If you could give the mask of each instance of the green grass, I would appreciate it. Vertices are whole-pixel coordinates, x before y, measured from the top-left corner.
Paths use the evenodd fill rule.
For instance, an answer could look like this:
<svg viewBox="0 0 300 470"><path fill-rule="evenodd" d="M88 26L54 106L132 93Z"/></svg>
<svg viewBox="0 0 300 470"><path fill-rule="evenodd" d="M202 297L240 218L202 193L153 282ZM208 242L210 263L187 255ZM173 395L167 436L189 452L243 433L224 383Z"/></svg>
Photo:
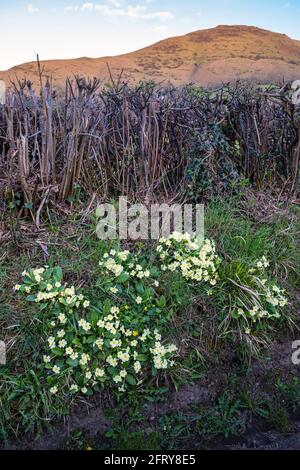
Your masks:
<svg viewBox="0 0 300 470"><path fill-rule="evenodd" d="M8 347L8 364L0 369L0 437L4 443L27 433L36 436L58 419L69 414L71 403L66 395L51 401L43 386L45 381L41 362L41 353L46 332L47 312L41 317L33 306L18 300L12 289L24 268L45 264L43 252L36 242L22 244L21 251L8 244L5 248L4 256L0 257L0 339L5 339ZM140 418L133 419L130 424L125 412L118 421L116 409L111 433L107 436L109 448L138 449L172 448L178 443L182 445L189 440L198 439L204 442L219 436L225 437L241 433L246 429L242 414L245 408L249 416L263 416L275 425L287 430L289 413L298 408L300 402L299 383L295 380L285 382L279 381L272 385L277 402L274 406L252 397L248 390L242 387L233 395L230 389L221 393L206 411L199 409L188 418L181 413L157 419L155 428L146 433L139 427ZM214 239L223 260L226 278L234 277L238 265L245 266L266 255L271 263L272 276L287 288L292 302L296 301L296 293L300 285L299 267L300 263L299 243L300 215L296 208L276 214L264 221L258 221L247 213L247 206L236 200L210 202L205 213L206 235ZM213 365L222 359L224 345L227 341L218 331L219 319L217 310L223 308L229 285L225 283L225 290L219 298L212 301L191 290L174 275L164 287L167 301L173 316L168 332L170 339L181 344L180 356L174 369L161 383L151 380L119 403L123 410L134 408L141 410L145 403L163 404L167 402L170 391L201 380ZM46 262L51 266L60 265L65 273L65 280L85 289L93 296L97 295L96 285L98 273L97 261L107 249L107 243L95 239L92 220L83 222L77 217L73 218L72 223L52 217L44 243L50 255ZM86 445L86 439L79 434L74 440L74 446L81 447ZM242 386L245 378L240 375L238 381ZM16 239L22 239L16 227ZM284 332L286 327L283 323L279 330ZM152 248L150 244L148 248L150 255Z"/></svg>
<svg viewBox="0 0 300 470"><path fill-rule="evenodd" d="M159 431L155 431L151 432L147 435L142 431L129 431L125 424L114 430L107 433L106 437L109 437L111 440L111 448L118 450L155 450L160 448L161 436Z"/></svg>
<svg viewBox="0 0 300 470"><path fill-rule="evenodd" d="M266 221L254 221L244 208L241 213L240 200L231 200L217 201L209 204L205 211L205 223L206 233L216 240L218 248L226 259L233 262L240 261L244 263L254 261L264 255L270 260L273 272L278 278L287 282L290 287L298 288L300 281L300 213L296 206L289 209L286 214L279 213L274 215Z"/></svg>
<svg viewBox="0 0 300 470"><path fill-rule="evenodd" d="M69 401L65 396L53 403L44 389L45 379L41 362L41 352L44 346L44 339L47 335L47 315L40 316L34 306L17 300L12 288L20 278L20 273L29 266L37 266L45 263L41 250L34 245L27 252L8 260L5 267L0 264L0 291L2 295L0 306L0 321L1 337L7 340L8 350L8 362L6 367L1 367L0 372L1 405L0 412L0 427L3 439L7 439L8 435L18 435L19 431L40 434L45 427L49 427L52 419L64 416L69 412ZM53 266L59 263L66 271L66 278L77 284L87 284L91 278L96 276L97 262L107 247L92 235L90 227L86 226L81 231L81 227L77 227L76 232L72 234L65 233L63 228L56 235L50 234L47 246L51 256L46 263Z"/></svg>

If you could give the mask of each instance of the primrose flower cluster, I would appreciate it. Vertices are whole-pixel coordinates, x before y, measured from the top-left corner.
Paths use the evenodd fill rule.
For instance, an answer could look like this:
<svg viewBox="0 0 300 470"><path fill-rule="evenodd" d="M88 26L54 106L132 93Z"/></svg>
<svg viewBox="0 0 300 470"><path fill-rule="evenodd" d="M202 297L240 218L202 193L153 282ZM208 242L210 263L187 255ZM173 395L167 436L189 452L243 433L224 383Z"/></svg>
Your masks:
<svg viewBox="0 0 300 470"><path fill-rule="evenodd" d="M285 295L285 290L272 283L268 281L267 277L260 278L259 274L258 277L263 287L263 296L266 303L270 310L269 317L279 318L279 314L276 308L282 308L287 305L288 301ZM266 272L270 265L270 263L264 255L260 260L258 260L254 269L254 275L258 273L262 274L262 275Z"/></svg>
<svg viewBox="0 0 300 470"><path fill-rule="evenodd" d="M285 290L280 288L276 285L274 285L267 289L266 297L266 301L274 307L285 307L287 304L287 299L285 296Z"/></svg>
<svg viewBox="0 0 300 470"><path fill-rule="evenodd" d="M99 287L99 298L90 303L83 294L76 292L75 288L62 284L62 273L60 268L39 268L23 273L23 283L14 289L25 295L28 301L36 302L49 318L45 350L43 359L48 375L47 381L50 385L50 393L54 395L63 390L73 394L81 393L89 395L102 387L113 385L122 393L128 386L138 385L148 373L156 374L160 370L166 370L174 365L174 358L177 348L174 344L166 344L159 329L169 321L169 315L164 297L158 295L156 288L159 284L143 261L127 251L112 250L105 254L100 262Z"/></svg>
<svg viewBox="0 0 300 470"><path fill-rule="evenodd" d="M68 288L66 285L62 285L62 273L60 268L50 268L47 266L35 269L28 272L26 271L22 272L23 280L23 285L15 285L14 289L22 293L29 294L27 300L46 305L49 301L51 304L58 303L70 308L76 306L77 308L81 306L85 308L89 306L89 302L82 294L76 295L74 286Z"/></svg>
<svg viewBox="0 0 300 470"><path fill-rule="evenodd" d="M121 320L123 310L128 311L123 307L119 308L106 301L101 313L91 307L85 319L79 318L76 330L73 325L74 317L70 317L65 324L65 318L60 316L57 320L51 322L52 334L48 338L48 351L44 358L45 365L54 379L50 391L55 394L56 387L61 388L55 379L67 380L70 385L69 390L75 393L91 394L93 390L99 390L101 386L115 384L120 392L124 392L129 385L135 385L141 382L151 363L156 370L170 368L174 363L172 357L177 349L174 344L162 345L161 336L157 329L143 328L138 331L127 327Z"/></svg>
<svg viewBox="0 0 300 470"><path fill-rule="evenodd" d="M183 277L187 280L199 283L200 282L205 282L215 287L218 278L217 267L219 263L219 259L216 254L214 242L206 238L203 244L198 243L196 236L192 236L188 233L182 234L179 232L174 232L167 238L161 238L156 249L161 263L161 267L162 271L179 271Z"/></svg>
<svg viewBox="0 0 300 470"><path fill-rule="evenodd" d="M137 256L133 254L126 250L124 251L117 251L113 249L103 255L103 259L99 261L99 266L103 268L106 272L116 277L120 276L122 273L126 278L126 280L130 278L140 279L141 280L150 278L151 274L149 269L141 265L139 260Z"/></svg>
<svg viewBox="0 0 300 470"><path fill-rule="evenodd" d="M257 261L253 267L249 269L249 285L245 291L249 295L243 297L244 300L239 299L239 304L233 308L231 314L232 318L237 319L241 322L242 328L246 334L252 334L254 326L260 328L269 320L276 320L282 318L282 309L287 305L288 301L285 295L285 290L272 283L268 278L266 272L270 265L269 261L264 256Z"/></svg>

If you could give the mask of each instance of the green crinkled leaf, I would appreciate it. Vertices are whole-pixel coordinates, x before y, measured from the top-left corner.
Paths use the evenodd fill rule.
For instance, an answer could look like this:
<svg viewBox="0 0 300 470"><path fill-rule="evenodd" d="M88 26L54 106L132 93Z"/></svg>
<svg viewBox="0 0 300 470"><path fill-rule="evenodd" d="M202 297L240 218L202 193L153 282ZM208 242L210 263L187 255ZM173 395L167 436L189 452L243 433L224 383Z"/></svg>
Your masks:
<svg viewBox="0 0 300 470"><path fill-rule="evenodd" d="M63 356L63 351L59 348L54 348L53 350L52 348L52 353L56 356Z"/></svg>
<svg viewBox="0 0 300 470"><path fill-rule="evenodd" d="M161 296L157 301L157 305L162 308L166 306L166 300L165 296Z"/></svg>
<svg viewBox="0 0 300 470"><path fill-rule="evenodd" d="M137 381L136 383L136 379L130 374L127 374L126 379L127 382L131 385L136 385Z"/></svg>
<svg viewBox="0 0 300 470"><path fill-rule="evenodd" d="M69 366L74 367L78 366L79 362L76 358L76 360L71 360L73 359L69 358L66 361L66 362Z"/></svg>
<svg viewBox="0 0 300 470"><path fill-rule="evenodd" d="M144 295L145 289L142 283L140 282L139 282L135 284L135 288L137 292L138 293L142 295L143 293Z"/></svg>
<svg viewBox="0 0 300 470"><path fill-rule="evenodd" d="M90 344L95 342L97 338L95 335L92 335L88 337L86 341L86 343Z"/></svg>
<svg viewBox="0 0 300 470"><path fill-rule="evenodd" d="M26 300L30 302L34 302L36 298L36 296L32 294L30 296L29 294L26 298Z"/></svg>
<svg viewBox="0 0 300 470"><path fill-rule="evenodd" d="M56 267L54 268L53 269L53 278L55 281L56 282L60 282L63 278L63 273L61 267Z"/></svg>
<svg viewBox="0 0 300 470"><path fill-rule="evenodd" d="M93 322L96 322L99 318L99 313L98 313L94 310L90 312L89 316L89 320Z"/></svg>
<svg viewBox="0 0 300 470"><path fill-rule="evenodd" d="M126 283L129 279L129 274L125 273L123 273L116 278L116 282L121 283L119 284L123 284Z"/></svg>
<svg viewBox="0 0 300 470"><path fill-rule="evenodd" d="M141 362L146 362L147 360L147 356L143 354L139 354L137 357L137 360Z"/></svg>
<svg viewBox="0 0 300 470"><path fill-rule="evenodd" d="M156 277L160 275L160 272L158 268L154 266L151 266L149 270L150 272L151 277Z"/></svg>

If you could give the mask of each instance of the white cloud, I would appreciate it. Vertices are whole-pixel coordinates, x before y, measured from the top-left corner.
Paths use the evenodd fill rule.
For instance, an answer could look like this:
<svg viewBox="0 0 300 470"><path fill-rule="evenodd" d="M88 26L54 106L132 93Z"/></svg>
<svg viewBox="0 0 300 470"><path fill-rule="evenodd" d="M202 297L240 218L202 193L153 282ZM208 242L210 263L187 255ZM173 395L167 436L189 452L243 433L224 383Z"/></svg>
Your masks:
<svg viewBox="0 0 300 470"><path fill-rule="evenodd" d="M174 14L168 11L156 11L158 12L148 13L141 15L142 20L143 19L154 19L167 20L172 19L174 18Z"/></svg>
<svg viewBox="0 0 300 470"><path fill-rule="evenodd" d="M110 6L101 4L102 5L95 5L95 9L100 12L107 16L124 16L124 10L120 8L111 8Z"/></svg>
<svg viewBox="0 0 300 470"><path fill-rule="evenodd" d="M79 10L79 6L67 6L63 9L67 12L70 12L75 11L75 12Z"/></svg>
<svg viewBox="0 0 300 470"><path fill-rule="evenodd" d="M174 18L174 14L168 11L149 11L147 6L139 5L132 5L122 6L124 0L104 0L106 3L99 4L95 4L91 2L86 2L78 6L69 6L65 7L65 11L90 11L94 10L108 17L125 17L133 19L150 20L158 19L163 21L168 20Z"/></svg>
<svg viewBox="0 0 300 470"><path fill-rule="evenodd" d="M93 3L89 2L84 3L81 7L81 8L83 11L86 10L92 10L94 7Z"/></svg>
<svg viewBox="0 0 300 470"><path fill-rule="evenodd" d="M174 18L174 16L171 12L167 11L159 11L149 12L146 6L137 5L135 6L129 5L124 8L112 8L108 5L102 4L96 4L95 9L100 12L107 16L117 16L126 17L134 19L142 19L146 20L157 19L166 20Z"/></svg>
<svg viewBox="0 0 300 470"><path fill-rule="evenodd" d="M121 5L123 2L123 0L105 0L105 3L107 3L112 5L116 7L122 6Z"/></svg>
<svg viewBox="0 0 300 470"><path fill-rule="evenodd" d="M27 7L27 12L30 13L35 13L39 12L39 8L35 7L31 4L28 4Z"/></svg>

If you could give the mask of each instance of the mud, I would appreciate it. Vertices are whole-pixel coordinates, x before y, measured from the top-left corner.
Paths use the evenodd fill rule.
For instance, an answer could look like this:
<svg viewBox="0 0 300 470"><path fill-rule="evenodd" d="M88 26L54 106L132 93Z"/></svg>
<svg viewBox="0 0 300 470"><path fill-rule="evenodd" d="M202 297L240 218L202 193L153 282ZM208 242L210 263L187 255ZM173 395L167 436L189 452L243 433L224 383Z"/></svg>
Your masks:
<svg viewBox="0 0 300 470"><path fill-rule="evenodd" d="M159 418L179 411L189 416L191 404L203 409L207 409L214 405L216 398L225 389L229 377L238 372L239 362L235 360L235 354L229 350L223 353L222 361L215 364L211 364L202 378L195 383L182 386L178 391L174 390L169 393L165 402L159 403L145 403L142 407L144 419L140 428L147 432L153 431ZM40 449L51 450L64 448L73 431L81 430L85 441L90 439L99 442L105 439L105 433L111 429L111 422L105 415L105 410L114 408L114 404L110 399L99 394L88 401L80 402L73 406L70 415L64 420L54 424L52 430L44 433L37 439L25 437L18 442L8 446L9 449ZM244 380L240 380L237 386L241 389L245 386L251 396L262 399L270 399L274 393L274 382L276 377L284 379L288 376L296 376L300 378L300 366L292 365L291 358L293 337L273 343L272 348L263 360L254 360ZM282 433L276 430L268 428L259 419L249 424L247 432L242 436L229 439L217 439L207 446L212 449L300 449L300 413L292 419L291 431L287 433ZM192 449L201 448L201 443L198 438L192 439L189 443L185 443L184 447ZM247 417L245 412L245 422Z"/></svg>

